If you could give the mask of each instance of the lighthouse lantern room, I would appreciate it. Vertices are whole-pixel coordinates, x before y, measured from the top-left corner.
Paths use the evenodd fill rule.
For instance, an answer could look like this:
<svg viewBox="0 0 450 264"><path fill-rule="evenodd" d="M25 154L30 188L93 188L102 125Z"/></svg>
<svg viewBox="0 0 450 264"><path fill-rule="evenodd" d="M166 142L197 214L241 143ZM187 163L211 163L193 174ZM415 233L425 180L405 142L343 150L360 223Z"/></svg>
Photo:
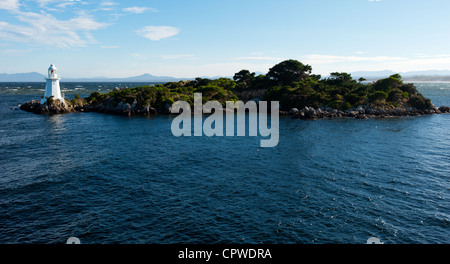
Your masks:
<svg viewBox="0 0 450 264"><path fill-rule="evenodd" d="M46 84L44 97L41 101L41 105L48 101L47 100L48 98L53 97L53 99L58 99L64 104L66 103L65 102L61 92L60 86L59 82L60 78L58 78L57 69L54 64L51 64L48 70L48 78L46 78Z"/></svg>

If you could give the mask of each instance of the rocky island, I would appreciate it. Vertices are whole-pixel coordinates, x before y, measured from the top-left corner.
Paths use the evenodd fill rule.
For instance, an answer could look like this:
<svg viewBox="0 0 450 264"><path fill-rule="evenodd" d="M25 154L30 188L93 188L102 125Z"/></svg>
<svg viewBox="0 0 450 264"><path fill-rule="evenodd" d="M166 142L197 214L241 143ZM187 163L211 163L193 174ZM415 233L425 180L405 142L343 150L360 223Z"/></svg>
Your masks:
<svg viewBox="0 0 450 264"><path fill-rule="evenodd" d="M171 82L149 86L121 89L115 89L108 93L103 94L95 92L84 99L77 95L72 100L47 98L46 102L42 105L38 100L25 103L20 106L22 110L39 114L59 114L75 112L94 112L125 115L146 115L169 114L173 103L180 100L188 102L193 106L194 93L202 93L204 102L214 100L218 101L224 105L226 101L280 101L280 114L287 115L300 119L343 118L355 118L364 119L378 117L411 116L450 113L450 108L445 106L439 108L435 107L431 101L420 94L413 84L404 83L401 76L397 74L374 82L368 83L362 78L355 80L347 73L333 72L326 78L312 74L312 67L295 60L286 60L272 67L266 75L257 75L247 70L242 70L234 75L233 79L229 78L221 78L213 80L201 78L188 81Z"/></svg>

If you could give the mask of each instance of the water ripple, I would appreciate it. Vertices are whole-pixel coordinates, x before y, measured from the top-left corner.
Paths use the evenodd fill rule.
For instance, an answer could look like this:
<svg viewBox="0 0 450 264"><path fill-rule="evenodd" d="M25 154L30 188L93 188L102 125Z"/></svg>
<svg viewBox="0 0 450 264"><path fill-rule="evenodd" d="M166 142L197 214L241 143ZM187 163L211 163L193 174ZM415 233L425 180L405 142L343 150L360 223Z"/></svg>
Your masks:
<svg viewBox="0 0 450 264"><path fill-rule="evenodd" d="M387 243L449 243L449 200L450 134L450 115L382 120L324 120L308 122L280 118L280 144L275 149L259 149L259 138L242 137L222 138L175 138L170 133L171 117L132 118L89 113L48 117L5 109L12 104L26 100L28 96L2 96L0 102L0 157L0 243L63 243L71 236L79 237L83 243L365 243L369 237L375 236Z"/></svg>

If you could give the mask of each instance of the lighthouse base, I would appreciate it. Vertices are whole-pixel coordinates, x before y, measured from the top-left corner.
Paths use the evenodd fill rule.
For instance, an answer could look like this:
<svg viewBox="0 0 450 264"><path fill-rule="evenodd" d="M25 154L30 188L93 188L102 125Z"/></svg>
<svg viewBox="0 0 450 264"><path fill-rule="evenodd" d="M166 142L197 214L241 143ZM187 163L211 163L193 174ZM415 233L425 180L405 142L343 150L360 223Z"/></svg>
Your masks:
<svg viewBox="0 0 450 264"><path fill-rule="evenodd" d="M35 100L25 103L20 106L20 109L28 112L32 112L38 114L45 114L43 115L52 114L63 114L75 112L76 110L72 104L68 103L63 99L62 100L58 99L54 99L51 97L43 103Z"/></svg>
<svg viewBox="0 0 450 264"><path fill-rule="evenodd" d="M44 97L41 101L41 105L42 104L46 103L49 98L51 98L54 100L60 100L64 105L65 103L65 101L62 95L59 82L60 79L58 78L47 78L46 80L46 84Z"/></svg>

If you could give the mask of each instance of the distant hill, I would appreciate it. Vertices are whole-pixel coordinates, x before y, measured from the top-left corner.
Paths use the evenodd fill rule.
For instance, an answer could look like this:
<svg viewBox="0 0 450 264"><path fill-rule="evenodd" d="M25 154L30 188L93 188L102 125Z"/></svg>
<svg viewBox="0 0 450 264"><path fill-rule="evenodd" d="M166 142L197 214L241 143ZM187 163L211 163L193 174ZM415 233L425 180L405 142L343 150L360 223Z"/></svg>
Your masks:
<svg viewBox="0 0 450 264"><path fill-rule="evenodd" d="M30 72L32 73L21 73L11 74L1 73L0 76L0 82L44 82L45 80L45 76L39 73L35 72Z"/></svg>
<svg viewBox="0 0 450 264"><path fill-rule="evenodd" d="M144 74L138 76L123 78L93 77L95 78L66 78L62 77L62 81L67 82L170 82L174 81L187 80L191 78L178 78L167 76L156 76L148 74ZM0 74L0 82L45 82L46 76L36 72L32 72L30 73L24 73L8 74L4 73Z"/></svg>
<svg viewBox="0 0 450 264"><path fill-rule="evenodd" d="M411 82L450 82L450 77L449 75L443 76L433 75L429 76L424 75L420 76L416 76L406 77L402 78L406 81Z"/></svg>
<svg viewBox="0 0 450 264"><path fill-rule="evenodd" d="M95 77L93 78L66 78L62 77L62 82L163 82L176 82L182 80L191 80L195 78L179 78L168 76L156 76L149 74L143 74L138 76L122 78ZM417 81L450 81L450 70L430 70L427 71L400 72L404 80L412 82ZM45 82L45 75L35 72L29 73L20 73L12 74L0 73L0 82ZM358 79L363 77L370 81L382 79L398 72L387 70L382 71L366 71L352 72L351 74L354 79ZM201 78L218 79L222 76L217 76L211 77L205 76L201 76ZM265 74L261 72L256 72L256 75ZM223 76L227 78L234 78L231 76Z"/></svg>
<svg viewBox="0 0 450 264"><path fill-rule="evenodd" d="M380 78L385 78L391 75L395 74L395 72L388 70L384 70L386 71L364 71L352 72L350 73L353 78L356 79L360 78L362 77L367 79Z"/></svg>
<svg viewBox="0 0 450 264"><path fill-rule="evenodd" d="M404 73L407 76L421 76L425 75L430 76L450 76L450 70L429 70L427 71L412 71Z"/></svg>
<svg viewBox="0 0 450 264"><path fill-rule="evenodd" d="M388 77L391 75L398 73L402 76L404 80L411 81L450 81L450 70L432 70L422 71L400 72L396 72L388 70L383 71L366 71L352 72L351 74L354 79L358 79L361 77L365 78L368 80L376 80Z"/></svg>
<svg viewBox="0 0 450 264"><path fill-rule="evenodd" d="M130 77L123 79L124 81L137 82L168 82L177 81L185 79L186 78L178 78L167 76L156 76L148 74L144 74L142 75L137 76L133 77Z"/></svg>
<svg viewBox="0 0 450 264"><path fill-rule="evenodd" d="M171 82L190 79L188 78L178 78L167 76L156 76L148 74L144 74L138 76L123 78L111 78L105 77L83 78L64 78L63 81L70 82Z"/></svg>

